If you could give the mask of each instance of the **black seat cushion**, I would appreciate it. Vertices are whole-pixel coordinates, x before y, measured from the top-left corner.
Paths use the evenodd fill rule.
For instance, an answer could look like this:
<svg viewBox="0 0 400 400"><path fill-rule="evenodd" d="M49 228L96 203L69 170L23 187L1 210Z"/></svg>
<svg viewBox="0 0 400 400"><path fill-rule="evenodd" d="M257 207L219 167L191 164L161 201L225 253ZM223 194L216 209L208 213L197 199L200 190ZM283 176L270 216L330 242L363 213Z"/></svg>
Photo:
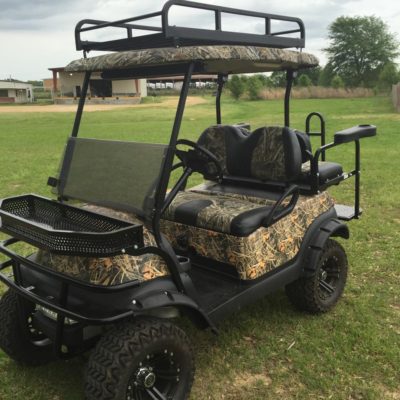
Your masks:
<svg viewBox="0 0 400 400"><path fill-rule="evenodd" d="M186 191L179 193L163 216L163 218L172 221L213 231L225 233L236 236L247 236L265 224L265 220L269 215L276 201L267 199L262 199L262 203L258 202L252 202L246 199L242 199L225 194L217 193L201 193L193 191Z"/></svg>
<svg viewBox="0 0 400 400"><path fill-rule="evenodd" d="M310 157L312 154L312 150L310 138L307 134L299 131L295 131L297 138L299 142L302 154L302 173L299 182L309 184L311 184L311 176ZM337 163L333 162L319 161L318 165L319 173L319 181L321 185L332 179L343 175L343 169L341 165Z"/></svg>
<svg viewBox="0 0 400 400"><path fill-rule="evenodd" d="M343 169L341 165L337 163L332 162L320 161L318 165L319 171L319 178L320 184L324 184L327 181L337 177L343 175ZM311 176L310 171L310 162L307 162L302 165L302 171L301 182L310 183Z"/></svg>

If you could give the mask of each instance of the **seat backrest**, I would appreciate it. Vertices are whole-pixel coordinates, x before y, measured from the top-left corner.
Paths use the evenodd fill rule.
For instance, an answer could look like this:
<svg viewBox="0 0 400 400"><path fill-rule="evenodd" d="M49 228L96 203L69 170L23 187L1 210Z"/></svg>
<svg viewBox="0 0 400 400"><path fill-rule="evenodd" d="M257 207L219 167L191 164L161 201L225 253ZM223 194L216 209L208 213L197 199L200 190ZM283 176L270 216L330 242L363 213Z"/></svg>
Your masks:
<svg viewBox="0 0 400 400"><path fill-rule="evenodd" d="M294 131L285 127L262 127L251 133L234 126L218 125L209 128L203 132L198 141L199 144L206 148L216 156L222 167L225 175L272 181L288 182L296 179L301 173L302 154L299 142Z"/></svg>
<svg viewBox="0 0 400 400"><path fill-rule="evenodd" d="M58 195L67 198L75 199L119 210L131 212L144 217L149 216L154 205L154 195L161 173L161 168L167 148L165 145L79 138L69 138L66 147L58 178L56 190Z"/></svg>

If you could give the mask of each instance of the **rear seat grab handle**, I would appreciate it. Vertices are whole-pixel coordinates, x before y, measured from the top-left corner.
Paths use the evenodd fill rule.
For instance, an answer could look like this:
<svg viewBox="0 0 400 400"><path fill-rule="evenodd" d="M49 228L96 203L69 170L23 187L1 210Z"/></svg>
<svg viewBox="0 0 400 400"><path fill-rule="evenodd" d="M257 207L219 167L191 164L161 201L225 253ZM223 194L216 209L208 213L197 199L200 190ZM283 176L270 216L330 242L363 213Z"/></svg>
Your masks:
<svg viewBox="0 0 400 400"><path fill-rule="evenodd" d="M277 222L277 221L291 213L296 205L299 198L299 189L297 185L291 185L282 195L273 207L269 215L265 218L263 222L263 226L267 227ZM291 196L290 202L285 206L283 210L277 212L279 208L283 202L288 196Z"/></svg>

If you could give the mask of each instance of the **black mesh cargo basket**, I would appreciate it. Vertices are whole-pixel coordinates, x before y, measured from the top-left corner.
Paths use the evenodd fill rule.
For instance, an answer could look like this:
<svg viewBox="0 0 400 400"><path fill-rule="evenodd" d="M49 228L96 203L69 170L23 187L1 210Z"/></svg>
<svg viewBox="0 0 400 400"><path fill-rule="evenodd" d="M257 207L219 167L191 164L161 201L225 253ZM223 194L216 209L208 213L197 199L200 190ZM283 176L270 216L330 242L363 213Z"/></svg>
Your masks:
<svg viewBox="0 0 400 400"><path fill-rule="evenodd" d="M143 247L143 225L135 225L116 219L105 216L49 199L34 195L25 195L6 199L0 201L0 230L10 235L40 248L59 254L75 255L99 257L104 256L110 256L123 253L125 249Z"/></svg>

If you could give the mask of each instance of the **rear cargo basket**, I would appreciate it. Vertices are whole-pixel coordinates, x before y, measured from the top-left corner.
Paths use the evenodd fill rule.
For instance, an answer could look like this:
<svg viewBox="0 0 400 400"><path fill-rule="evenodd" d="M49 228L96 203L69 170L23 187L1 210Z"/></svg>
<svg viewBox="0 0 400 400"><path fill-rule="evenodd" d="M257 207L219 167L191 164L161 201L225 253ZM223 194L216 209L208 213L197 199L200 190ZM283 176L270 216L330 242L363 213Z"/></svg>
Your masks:
<svg viewBox="0 0 400 400"><path fill-rule="evenodd" d="M31 244L36 247L58 254L100 257L122 254L126 249L143 247L143 225L136 225L52 200L34 195L26 195L5 199L0 201L0 215L1 219L0 230L12 236Z"/></svg>

